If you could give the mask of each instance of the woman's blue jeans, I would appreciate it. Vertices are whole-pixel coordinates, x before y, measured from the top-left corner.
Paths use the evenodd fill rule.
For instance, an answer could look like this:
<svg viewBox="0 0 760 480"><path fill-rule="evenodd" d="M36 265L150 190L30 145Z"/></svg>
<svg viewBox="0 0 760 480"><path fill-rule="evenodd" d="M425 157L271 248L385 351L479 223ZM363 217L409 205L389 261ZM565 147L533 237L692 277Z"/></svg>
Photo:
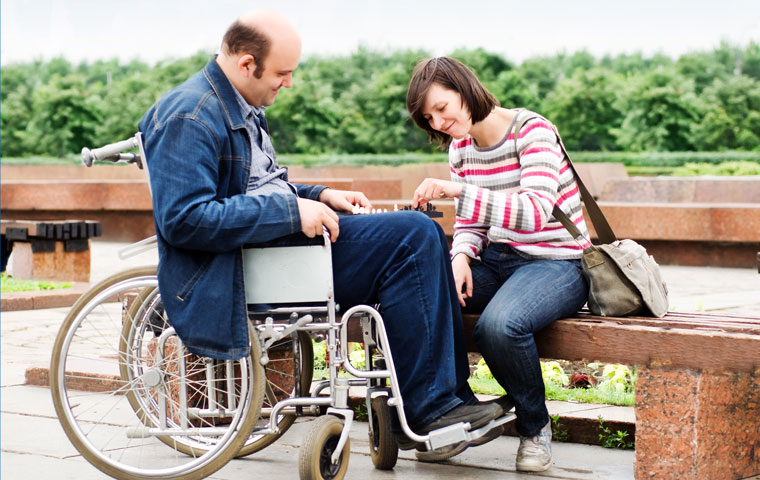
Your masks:
<svg viewBox="0 0 760 480"><path fill-rule="evenodd" d="M472 266L473 282L473 297L466 300L465 313L481 313L474 331L475 340L494 377L513 399L517 416L516 427L521 436L535 436L550 419L545 404L545 392L534 334L558 319L576 313L587 300L588 287L578 260L557 260L527 259L519 255L509 245L492 243L481 254L482 263Z"/></svg>
<svg viewBox="0 0 760 480"><path fill-rule="evenodd" d="M461 313L455 290L446 238L440 226L421 212L404 211L367 215L340 216L339 237L332 247L334 284L337 301L343 311L356 304L380 304L409 424L414 429L424 426L463 402L471 403L475 399L467 383L469 372Z"/></svg>

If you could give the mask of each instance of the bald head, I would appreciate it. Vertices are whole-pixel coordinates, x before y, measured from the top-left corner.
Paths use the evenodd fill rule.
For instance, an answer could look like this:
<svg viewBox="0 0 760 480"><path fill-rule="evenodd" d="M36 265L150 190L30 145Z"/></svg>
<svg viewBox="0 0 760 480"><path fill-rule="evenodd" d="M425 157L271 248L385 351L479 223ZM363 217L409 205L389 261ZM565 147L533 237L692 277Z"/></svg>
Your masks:
<svg viewBox="0 0 760 480"><path fill-rule="evenodd" d="M289 88L292 84L292 73L298 65L301 51L301 39L294 26L278 13L267 10L259 10L244 14L231 25L224 36L221 50L216 60L232 84L243 96L250 105L265 106L272 104L277 93L281 87Z"/></svg>

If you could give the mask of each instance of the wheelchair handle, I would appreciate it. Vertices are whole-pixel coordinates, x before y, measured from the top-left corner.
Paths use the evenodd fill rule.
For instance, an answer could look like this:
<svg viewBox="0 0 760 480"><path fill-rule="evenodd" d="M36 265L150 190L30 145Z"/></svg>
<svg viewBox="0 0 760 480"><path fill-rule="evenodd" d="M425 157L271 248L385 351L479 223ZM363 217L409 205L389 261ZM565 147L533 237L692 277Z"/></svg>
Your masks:
<svg viewBox="0 0 760 480"><path fill-rule="evenodd" d="M83 164L88 167L92 166L94 161L102 161L107 159L110 157L116 157L115 160L119 160L121 158L119 154L124 151L139 147L136 139L133 137L128 139L91 150L86 147L82 149L81 156Z"/></svg>

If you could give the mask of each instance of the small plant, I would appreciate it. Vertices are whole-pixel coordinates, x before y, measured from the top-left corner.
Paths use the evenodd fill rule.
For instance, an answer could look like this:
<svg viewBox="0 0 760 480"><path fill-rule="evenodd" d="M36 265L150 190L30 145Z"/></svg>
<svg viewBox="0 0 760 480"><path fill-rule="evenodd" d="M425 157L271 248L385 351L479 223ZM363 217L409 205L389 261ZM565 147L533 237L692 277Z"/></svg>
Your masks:
<svg viewBox="0 0 760 480"><path fill-rule="evenodd" d="M621 393L632 391L634 382L633 374L630 368L624 365L618 364L609 364L604 367L602 375L602 381L599 385L599 389Z"/></svg>
<svg viewBox="0 0 760 480"><path fill-rule="evenodd" d="M364 369L366 364L365 353L363 347L361 343L352 343L350 348L349 359L351 363L355 368L360 369Z"/></svg>
<svg viewBox="0 0 760 480"><path fill-rule="evenodd" d="M563 386L569 384L569 379L568 377L559 363L555 361L540 362L544 383L551 383Z"/></svg>
<svg viewBox="0 0 760 480"><path fill-rule="evenodd" d="M472 376L476 378L483 379L493 379L493 375L488 366L482 357L477 364L476 369L473 373Z"/></svg>
<svg viewBox="0 0 760 480"><path fill-rule="evenodd" d="M354 408L354 420L364 422L368 421L368 412L366 403L358 403Z"/></svg>
<svg viewBox="0 0 760 480"><path fill-rule="evenodd" d="M630 433L619 430L613 433L609 427L605 426L605 421L601 415L598 416L600 434L599 432L599 438L601 445L605 448L632 449L634 448L634 442L626 440Z"/></svg>
<svg viewBox="0 0 760 480"><path fill-rule="evenodd" d="M314 368L317 369L322 370L327 368L327 342L325 341L317 342L313 341Z"/></svg>
<svg viewBox="0 0 760 480"><path fill-rule="evenodd" d="M550 415L552 426L552 438L557 441L561 442L565 442L569 441L569 430L560 423L560 417L558 413L554 415Z"/></svg>

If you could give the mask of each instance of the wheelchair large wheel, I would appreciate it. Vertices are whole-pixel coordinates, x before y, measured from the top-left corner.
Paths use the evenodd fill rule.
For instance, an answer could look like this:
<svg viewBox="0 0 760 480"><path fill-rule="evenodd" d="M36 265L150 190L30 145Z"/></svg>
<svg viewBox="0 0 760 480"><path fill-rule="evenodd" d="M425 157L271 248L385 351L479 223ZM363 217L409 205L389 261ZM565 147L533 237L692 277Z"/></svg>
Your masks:
<svg viewBox="0 0 760 480"><path fill-rule="evenodd" d="M266 381L263 398L262 413L254 428L268 425L269 420L268 414L274 404L281 400L298 395L304 396L310 388L313 372L313 352L311 338L303 331L292 337L284 339L271 346L268 351L269 362L265 368ZM150 367L156 337L169 326L158 290L145 288L130 305L128 314L123 326L121 351L125 359L121 366L121 375L123 379L128 380L139 377L145 369ZM292 414L279 414L277 421L279 430L278 434L262 434L255 431L251 434L237 454L238 457L249 455L264 448L272 443L290 428L296 417ZM143 412L156 412L156 403L154 398L143 395L141 390L131 390L127 395L135 412L142 416L147 425L155 421ZM209 449L209 441L201 443L189 442L177 442L169 438L167 444L188 455L198 456ZM222 370L214 377L222 383L226 374ZM199 357L189 357L196 362ZM193 392L188 394L192 400Z"/></svg>
<svg viewBox="0 0 760 480"><path fill-rule="evenodd" d="M183 354L183 346L177 337L167 335L164 359L154 358L154 364L144 369L140 376L124 379L120 367L125 360L122 337L123 323L133 310L127 305L157 289L154 266L126 271L108 278L84 294L74 305L64 321L54 345L50 371L51 388L56 412L65 432L77 450L91 463L106 474L121 479L200 479L212 474L233 458L248 437L260 413L264 387L264 373L259 363L250 361L248 357L230 363L226 370L234 373L226 393L228 405L222 405L226 418L223 423L208 421L202 416L188 413L210 405L209 392L197 385L197 366ZM154 398L159 412L146 408L136 412L130 400L136 390L141 398ZM207 444L208 448L197 455L186 456L175 447L181 444ZM186 388L198 397L198 403L185 405L174 391ZM251 337L251 357L259 358L261 350L256 336ZM204 374L216 362L209 359L202 359ZM184 377L178 372L187 367Z"/></svg>
<svg viewBox="0 0 760 480"><path fill-rule="evenodd" d="M350 439L346 441L337 464L332 463L331 458L336 449L344 424L343 420L329 414L317 418L312 423L311 428L305 437L299 453L299 475L301 480L340 480L344 478L348 467L350 452Z"/></svg>
<svg viewBox="0 0 760 480"><path fill-rule="evenodd" d="M375 467L380 470L391 470L396 465L398 457L398 445L393 435L392 430L390 409L387 396L379 396L371 399L370 406L370 413L372 421L369 433L370 455Z"/></svg>

